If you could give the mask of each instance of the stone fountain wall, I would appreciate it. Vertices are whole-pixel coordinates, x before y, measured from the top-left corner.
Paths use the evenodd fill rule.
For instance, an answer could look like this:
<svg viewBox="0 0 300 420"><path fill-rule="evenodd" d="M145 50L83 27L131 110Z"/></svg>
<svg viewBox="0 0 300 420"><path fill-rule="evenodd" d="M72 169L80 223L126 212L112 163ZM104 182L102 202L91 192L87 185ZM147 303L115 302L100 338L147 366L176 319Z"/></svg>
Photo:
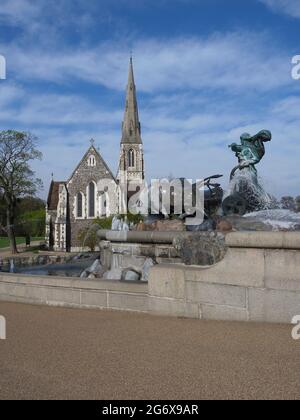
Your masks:
<svg viewBox="0 0 300 420"><path fill-rule="evenodd" d="M225 239L228 249L226 256L222 261L212 267L180 266L174 266L166 264L154 267L151 271L149 282L149 311L156 314L187 317L201 319L290 323L294 315L300 315L300 232L241 232L228 234Z"/></svg>
<svg viewBox="0 0 300 420"><path fill-rule="evenodd" d="M92 308L102 308L146 312L153 314L180 317L186 317L198 319L290 323L293 317L300 314L300 232L238 232L226 235L227 253L222 261L210 267L188 266L180 263L172 264L164 262L153 267L150 272L149 283L126 283L110 281L17 275L0 273L0 300L40 304ZM172 245L143 245L120 243L112 246L120 246L120 251L131 248L133 253L153 253L163 260L163 255L173 258Z"/></svg>

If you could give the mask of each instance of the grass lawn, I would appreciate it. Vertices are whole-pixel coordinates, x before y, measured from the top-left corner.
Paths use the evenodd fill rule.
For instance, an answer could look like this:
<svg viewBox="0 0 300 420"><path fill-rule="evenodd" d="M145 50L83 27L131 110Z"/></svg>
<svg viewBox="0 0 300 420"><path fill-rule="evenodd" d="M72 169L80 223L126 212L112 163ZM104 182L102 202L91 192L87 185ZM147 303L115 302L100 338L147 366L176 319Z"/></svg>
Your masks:
<svg viewBox="0 0 300 420"><path fill-rule="evenodd" d="M0 237L0 249L3 248L7 248L10 246L9 241L7 237ZM26 243L25 237L16 237L17 245L25 244L25 241ZM40 237L41 238L31 238L31 243L35 241L42 241L45 239Z"/></svg>

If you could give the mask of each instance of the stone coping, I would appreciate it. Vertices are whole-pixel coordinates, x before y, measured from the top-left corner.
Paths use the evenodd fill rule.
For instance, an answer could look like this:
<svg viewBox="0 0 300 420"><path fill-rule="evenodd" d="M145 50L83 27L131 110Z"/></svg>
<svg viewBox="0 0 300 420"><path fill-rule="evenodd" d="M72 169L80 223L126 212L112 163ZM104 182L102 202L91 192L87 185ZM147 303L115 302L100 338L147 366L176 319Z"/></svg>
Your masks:
<svg viewBox="0 0 300 420"><path fill-rule="evenodd" d="M39 275L37 276L22 274L18 274L0 273L0 283L16 283L20 285L42 286L78 289L100 290L117 291L140 293L148 293L148 283L127 282L123 282L111 280L89 280L72 277L43 276Z"/></svg>
<svg viewBox="0 0 300 420"><path fill-rule="evenodd" d="M226 234L226 245L230 248L240 248L291 249L300 249L300 232L277 232L255 231L244 231L242 232L233 232ZM150 243L163 244L161 243L172 244L175 237L184 235L188 236L194 234L191 232L172 232L168 231L162 232L118 232L103 230L99 230L98 235L99 239L111 241L113 243L119 243L117 242L143 244Z"/></svg>
<svg viewBox="0 0 300 420"><path fill-rule="evenodd" d="M283 249L300 250L300 232L265 232L257 231L255 232L234 232L226 234L226 245L230 248L254 248L263 249L261 248L270 249Z"/></svg>

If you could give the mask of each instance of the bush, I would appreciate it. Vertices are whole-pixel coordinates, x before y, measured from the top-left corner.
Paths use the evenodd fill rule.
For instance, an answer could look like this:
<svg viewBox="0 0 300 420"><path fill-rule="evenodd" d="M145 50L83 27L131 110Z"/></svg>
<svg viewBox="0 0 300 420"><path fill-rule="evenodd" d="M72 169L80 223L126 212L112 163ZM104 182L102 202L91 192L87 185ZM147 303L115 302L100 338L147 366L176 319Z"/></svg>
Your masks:
<svg viewBox="0 0 300 420"><path fill-rule="evenodd" d="M91 223L89 227L81 229L79 233L78 238L82 247L87 247L93 252L98 244L99 241L97 237L97 230L102 229L111 230L112 224L113 216L104 218L97 218ZM135 215L128 213L127 218L128 223L133 223L136 225L145 219L141 214ZM125 219L125 215L119 216L119 218Z"/></svg>
<svg viewBox="0 0 300 420"><path fill-rule="evenodd" d="M83 248L87 247L93 252L94 252L96 247L98 244L97 232L99 228L97 224L93 223L89 227L81 229L78 236L80 243Z"/></svg>
<svg viewBox="0 0 300 420"><path fill-rule="evenodd" d="M111 217L102 218L102 219L98 218L94 221L94 225L95 224L99 226L99 229L105 229L110 230L112 225L113 216L109 216Z"/></svg>
<svg viewBox="0 0 300 420"><path fill-rule="evenodd" d="M39 210L31 211L20 215L17 219L16 224L16 228L15 230L17 235L20 236L41 237L45 237L45 209L41 209Z"/></svg>
<svg viewBox="0 0 300 420"><path fill-rule="evenodd" d="M144 221L144 216L140 214L133 214L129 213L127 215L126 214L127 218L128 223L133 223L134 225L138 225L139 223ZM125 218L125 215L121 217L124 219Z"/></svg>

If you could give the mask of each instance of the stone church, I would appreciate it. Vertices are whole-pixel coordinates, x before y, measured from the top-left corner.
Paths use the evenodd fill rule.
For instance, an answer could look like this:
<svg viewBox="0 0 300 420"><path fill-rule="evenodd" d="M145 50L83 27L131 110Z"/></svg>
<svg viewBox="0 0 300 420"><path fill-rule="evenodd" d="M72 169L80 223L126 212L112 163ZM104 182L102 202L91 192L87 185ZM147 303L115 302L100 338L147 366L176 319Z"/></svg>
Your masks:
<svg viewBox="0 0 300 420"><path fill-rule="evenodd" d="M92 139L91 145L67 181L56 181L52 180L49 191L46 209L46 240L49 248L58 251L79 251L83 245L78 238L81 230L90 227L95 219L126 212L127 200L127 193L124 192L129 182L134 183L137 189L144 183L144 157L141 133L133 68L133 62L131 57L130 61L124 118L122 126L122 133L120 151L119 166L116 178L95 146Z"/></svg>

